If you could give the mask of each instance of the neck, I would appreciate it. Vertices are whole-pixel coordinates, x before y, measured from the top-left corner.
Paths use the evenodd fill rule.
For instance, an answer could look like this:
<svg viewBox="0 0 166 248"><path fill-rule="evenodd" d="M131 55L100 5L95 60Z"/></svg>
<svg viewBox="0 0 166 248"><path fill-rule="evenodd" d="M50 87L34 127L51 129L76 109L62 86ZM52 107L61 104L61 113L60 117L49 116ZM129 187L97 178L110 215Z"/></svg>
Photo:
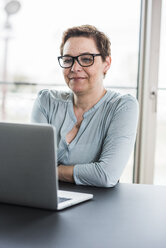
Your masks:
<svg viewBox="0 0 166 248"><path fill-rule="evenodd" d="M74 108L76 109L80 109L84 112L88 111L91 108L105 95L106 91L107 90L103 87L101 90L96 92L85 94L80 95L74 94Z"/></svg>

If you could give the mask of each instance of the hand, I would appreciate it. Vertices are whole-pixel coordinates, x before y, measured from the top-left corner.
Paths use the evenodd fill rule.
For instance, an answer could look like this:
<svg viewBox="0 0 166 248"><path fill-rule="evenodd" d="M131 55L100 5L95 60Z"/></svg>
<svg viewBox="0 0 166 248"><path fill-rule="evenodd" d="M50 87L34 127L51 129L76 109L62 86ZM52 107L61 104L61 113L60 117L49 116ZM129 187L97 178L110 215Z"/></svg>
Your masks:
<svg viewBox="0 0 166 248"><path fill-rule="evenodd" d="M68 166L63 165L59 165L58 168L58 179L61 181L74 183L73 173L74 165Z"/></svg>

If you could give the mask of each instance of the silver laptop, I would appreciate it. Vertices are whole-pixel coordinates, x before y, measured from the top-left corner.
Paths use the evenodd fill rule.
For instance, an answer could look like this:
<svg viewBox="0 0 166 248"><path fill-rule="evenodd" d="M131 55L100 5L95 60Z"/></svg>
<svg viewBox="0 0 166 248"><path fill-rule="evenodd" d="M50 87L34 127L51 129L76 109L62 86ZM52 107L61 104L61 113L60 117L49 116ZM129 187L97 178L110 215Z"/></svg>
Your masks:
<svg viewBox="0 0 166 248"><path fill-rule="evenodd" d="M71 192L58 190L57 166L56 159L56 133L55 129L52 125L38 124L27 124L5 123L0 123L0 202L47 209L60 210L65 208L93 198L93 194Z"/></svg>

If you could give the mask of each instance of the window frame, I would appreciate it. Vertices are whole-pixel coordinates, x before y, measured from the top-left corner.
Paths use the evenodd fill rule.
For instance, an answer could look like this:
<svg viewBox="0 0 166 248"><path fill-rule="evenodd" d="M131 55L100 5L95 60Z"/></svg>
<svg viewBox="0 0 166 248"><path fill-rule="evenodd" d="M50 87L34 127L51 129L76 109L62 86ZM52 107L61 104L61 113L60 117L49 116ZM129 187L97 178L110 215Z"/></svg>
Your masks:
<svg viewBox="0 0 166 248"><path fill-rule="evenodd" d="M141 3L140 38L139 56L138 71L138 86L137 97L139 102L140 108L138 131L135 150L135 157L133 179L133 183L138 183L153 184L155 161L155 148L156 134L157 112L157 103L158 83L159 61L160 38L161 20L161 16L162 0L142 0Z"/></svg>

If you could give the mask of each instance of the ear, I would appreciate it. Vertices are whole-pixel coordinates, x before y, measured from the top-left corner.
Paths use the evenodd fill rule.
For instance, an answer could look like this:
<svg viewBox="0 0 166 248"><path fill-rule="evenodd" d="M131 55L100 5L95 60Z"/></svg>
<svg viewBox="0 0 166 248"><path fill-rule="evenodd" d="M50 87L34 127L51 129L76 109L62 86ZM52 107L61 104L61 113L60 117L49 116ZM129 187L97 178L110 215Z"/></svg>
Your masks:
<svg viewBox="0 0 166 248"><path fill-rule="evenodd" d="M105 64L104 67L104 73L105 75L110 68L111 64L111 56L107 56L104 63Z"/></svg>

